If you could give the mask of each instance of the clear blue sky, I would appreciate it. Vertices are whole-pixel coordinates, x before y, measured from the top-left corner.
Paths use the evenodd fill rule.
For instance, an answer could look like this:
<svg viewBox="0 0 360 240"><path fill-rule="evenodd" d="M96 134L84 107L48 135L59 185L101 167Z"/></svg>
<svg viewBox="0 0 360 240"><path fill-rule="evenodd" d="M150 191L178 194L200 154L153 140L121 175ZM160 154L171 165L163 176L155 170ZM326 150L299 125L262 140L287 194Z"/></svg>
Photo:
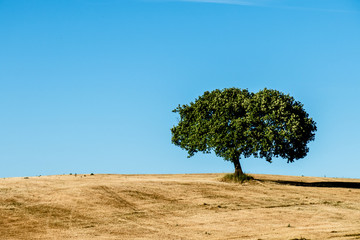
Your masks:
<svg viewBox="0 0 360 240"><path fill-rule="evenodd" d="M307 157L292 164L278 158L271 164L261 159L241 159L243 169L249 173L345 177L360 177L360 2L356 0L170 0L70 0L57 1L37 0L0 0L0 177L27 176L78 173L188 173L233 172L233 165L213 155L199 154L189 160L185 151L171 144L170 128L177 123L177 115L171 112L178 104L187 104L205 91L230 87L247 88L251 91L257 91L266 87L288 93L304 104L306 110L317 123L318 129L315 141L310 144L310 151Z"/></svg>

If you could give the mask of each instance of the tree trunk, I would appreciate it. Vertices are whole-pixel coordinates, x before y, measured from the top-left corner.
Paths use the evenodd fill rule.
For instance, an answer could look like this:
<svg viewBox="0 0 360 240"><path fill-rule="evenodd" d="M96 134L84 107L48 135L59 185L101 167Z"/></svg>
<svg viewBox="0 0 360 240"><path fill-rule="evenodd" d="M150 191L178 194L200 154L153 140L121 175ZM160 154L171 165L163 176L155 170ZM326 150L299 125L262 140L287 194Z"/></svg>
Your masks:
<svg viewBox="0 0 360 240"><path fill-rule="evenodd" d="M239 157L240 156L236 156L233 160L234 165L235 169L234 175L236 176L240 176L244 174L241 167Z"/></svg>

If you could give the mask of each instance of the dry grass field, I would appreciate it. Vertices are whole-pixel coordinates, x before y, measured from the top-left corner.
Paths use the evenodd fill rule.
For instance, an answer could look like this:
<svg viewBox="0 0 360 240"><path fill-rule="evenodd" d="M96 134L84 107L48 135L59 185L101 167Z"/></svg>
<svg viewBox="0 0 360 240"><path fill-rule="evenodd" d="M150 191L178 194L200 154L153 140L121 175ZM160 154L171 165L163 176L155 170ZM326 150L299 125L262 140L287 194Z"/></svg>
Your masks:
<svg viewBox="0 0 360 240"><path fill-rule="evenodd" d="M21 239L172 239L360 239L360 180L262 175L253 175L256 180L245 184L227 183L219 181L223 174L185 174L181 175L76 175L47 176L24 178L12 178L0 179L0 240Z"/></svg>

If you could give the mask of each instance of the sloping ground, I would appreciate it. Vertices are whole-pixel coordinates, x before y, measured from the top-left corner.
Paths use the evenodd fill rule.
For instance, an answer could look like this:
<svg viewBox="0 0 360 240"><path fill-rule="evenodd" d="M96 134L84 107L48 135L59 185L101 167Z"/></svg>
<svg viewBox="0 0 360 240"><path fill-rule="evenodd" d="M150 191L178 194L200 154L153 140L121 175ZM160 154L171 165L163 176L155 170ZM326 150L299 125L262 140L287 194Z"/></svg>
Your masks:
<svg viewBox="0 0 360 240"><path fill-rule="evenodd" d="M360 239L360 180L260 175L252 175L258 180L244 184L226 183L218 181L222 174L186 174L182 175L71 175L0 179L0 239L4 240L17 239L180 239Z"/></svg>

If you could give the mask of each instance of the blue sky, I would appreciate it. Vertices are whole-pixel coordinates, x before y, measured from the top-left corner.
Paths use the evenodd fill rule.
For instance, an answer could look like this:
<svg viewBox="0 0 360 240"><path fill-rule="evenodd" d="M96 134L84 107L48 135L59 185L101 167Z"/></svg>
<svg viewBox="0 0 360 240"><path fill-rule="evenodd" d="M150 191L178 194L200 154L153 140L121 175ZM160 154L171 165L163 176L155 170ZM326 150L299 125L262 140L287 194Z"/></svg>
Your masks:
<svg viewBox="0 0 360 240"><path fill-rule="evenodd" d="M136 0L72 0L56 1L34 0L0 0L0 177L27 176L78 173L184 173L233 172L233 165L213 155L199 154L188 160L186 152L171 144L170 128L177 123L178 116L171 112L177 105L189 103L205 91L230 87L247 88L251 91L257 91L266 87L288 93L304 104L306 110L317 123L318 128L315 141L310 144L310 151L307 157L291 164L282 159L277 159L271 164L261 159L241 159L243 169L249 173L359 178L360 120L360 2L356 0Z"/></svg>

